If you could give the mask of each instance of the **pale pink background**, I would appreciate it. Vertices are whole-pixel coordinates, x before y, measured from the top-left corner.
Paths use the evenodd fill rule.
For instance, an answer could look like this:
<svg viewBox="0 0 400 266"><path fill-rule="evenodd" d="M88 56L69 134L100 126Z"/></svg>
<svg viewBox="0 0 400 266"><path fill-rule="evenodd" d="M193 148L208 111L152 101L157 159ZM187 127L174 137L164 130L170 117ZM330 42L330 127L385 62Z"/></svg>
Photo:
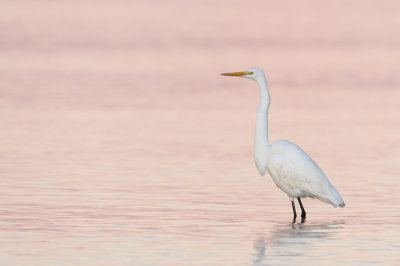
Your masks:
<svg viewBox="0 0 400 266"><path fill-rule="evenodd" d="M399 192L400 68L399 3L395 1L199 1L10 1L0 1L0 212L0 264L90 265L131 264L220 264L231 265L299 263L396 263L399 258ZM268 176L259 177L253 162L253 134L258 95L256 85L250 81L223 77L218 73L243 70L255 66L263 67L268 78L272 99L270 115L270 139L286 138L298 144L315 159L341 193L346 203L345 209L334 209L319 201L304 199L308 215L307 223L291 225L291 207L287 196L277 189Z"/></svg>

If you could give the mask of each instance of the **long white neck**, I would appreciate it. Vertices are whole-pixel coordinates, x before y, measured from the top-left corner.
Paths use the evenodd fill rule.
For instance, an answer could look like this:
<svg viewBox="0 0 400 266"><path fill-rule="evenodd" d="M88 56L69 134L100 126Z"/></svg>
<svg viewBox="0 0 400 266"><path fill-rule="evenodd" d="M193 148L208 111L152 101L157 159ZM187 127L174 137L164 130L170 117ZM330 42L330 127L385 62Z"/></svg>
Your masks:
<svg viewBox="0 0 400 266"><path fill-rule="evenodd" d="M265 77L261 77L256 80L260 88L260 101L259 105L256 119L255 136L255 161L257 168L261 175L264 175L267 168L266 164L268 151L269 147L268 132L268 112L270 104L270 96L267 83Z"/></svg>

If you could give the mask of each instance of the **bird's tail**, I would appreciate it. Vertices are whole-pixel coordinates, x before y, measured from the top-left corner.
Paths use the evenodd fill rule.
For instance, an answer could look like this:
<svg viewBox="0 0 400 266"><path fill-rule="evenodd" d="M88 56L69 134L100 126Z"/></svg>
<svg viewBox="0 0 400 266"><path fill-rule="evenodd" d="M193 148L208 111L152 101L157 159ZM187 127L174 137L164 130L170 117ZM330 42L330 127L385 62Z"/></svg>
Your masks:
<svg viewBox="0 0 400 266"><path fill-rule="evenodd" d="M341 196L337 190L330 184L329 183L330 187L328 191L326 191L326 193L319 195L312 193L311 193L313 198L316 198L322 201L332 205L336 208L338 206L342 208L346 205L345 204Z"/></svg>
<svg viewBox="0 0 400 266"><path fill-rule="evenodd" d="M333 205L334 207L338 207L338 206L342 208L345 206L344 200L343 199L339 193L336 189L336 188L331 185L329 193L328 192L326 196L329 201L329 203Z"/></svg>

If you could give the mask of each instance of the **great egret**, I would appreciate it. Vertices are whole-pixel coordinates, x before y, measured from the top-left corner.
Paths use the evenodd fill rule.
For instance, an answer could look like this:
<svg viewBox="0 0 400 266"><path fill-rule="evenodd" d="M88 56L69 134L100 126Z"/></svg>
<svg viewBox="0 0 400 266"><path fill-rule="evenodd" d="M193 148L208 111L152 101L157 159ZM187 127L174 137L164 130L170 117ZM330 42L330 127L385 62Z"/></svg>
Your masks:
<svg viewBox="0 0 400 266"><path fill-rule="evenodd" d="M303 223L306 217L306 213L301 201L301 198L307 197L316 198L324 202L331 204L335 207L339 206L344 208L345 204L341 196L327 178L323 172L319 167L300 147L293 143L285 140L278 140L270 144L268 138L268 112L270 104L270 95L264 72L259 68L251 68L246 71L220 74L226 76L233 76L245 78L256 81L260 89L260 101L256 120L255 137L255 148L254 153L256 166L260 174L264 175L267 170L277 187L287 194L291 201L294 216L293 223L297 216L295 208L294 198L297 198L302 212L301 216Z"/></svg>

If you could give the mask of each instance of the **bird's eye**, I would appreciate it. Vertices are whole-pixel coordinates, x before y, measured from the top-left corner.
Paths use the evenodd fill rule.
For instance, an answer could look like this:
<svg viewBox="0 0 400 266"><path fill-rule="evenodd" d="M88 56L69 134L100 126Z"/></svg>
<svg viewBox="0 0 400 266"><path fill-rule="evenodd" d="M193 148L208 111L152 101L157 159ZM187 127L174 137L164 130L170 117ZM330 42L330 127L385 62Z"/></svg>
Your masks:
<svg viewBox="0 0 400 266"><path fill-rule="evenodd" d="M246 75L252 75L254 73L252 71L248 71L247 73L246 71Z"/></svg>

